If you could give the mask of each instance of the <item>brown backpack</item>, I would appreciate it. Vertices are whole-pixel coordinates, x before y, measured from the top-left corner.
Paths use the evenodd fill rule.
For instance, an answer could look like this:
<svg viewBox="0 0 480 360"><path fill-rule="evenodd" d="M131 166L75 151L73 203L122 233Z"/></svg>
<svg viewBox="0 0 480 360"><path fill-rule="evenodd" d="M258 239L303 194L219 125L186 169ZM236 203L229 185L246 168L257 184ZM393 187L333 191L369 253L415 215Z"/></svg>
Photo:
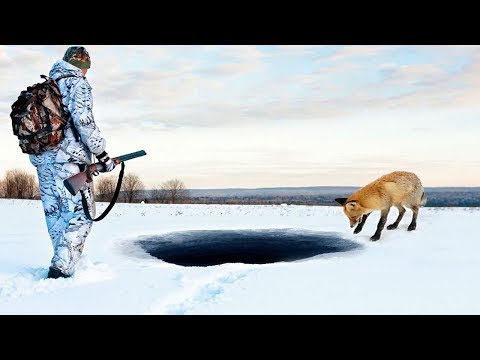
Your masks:
<svg viewBox="0 0 480 360"><path fill-rule="evenodd" d="M55 80L44 75L40 76L46 80L42 83L38 83L29 87L20 94L18 98L11 106L12 110L11 114L13 133L19 138L19 145L23 153L32 154L38 154L57 147L64 137L64 129L70 116L62 101L62 96L58 88L56 81L62 78L71 77L75 75L65 75L60 77Z"/></svg>

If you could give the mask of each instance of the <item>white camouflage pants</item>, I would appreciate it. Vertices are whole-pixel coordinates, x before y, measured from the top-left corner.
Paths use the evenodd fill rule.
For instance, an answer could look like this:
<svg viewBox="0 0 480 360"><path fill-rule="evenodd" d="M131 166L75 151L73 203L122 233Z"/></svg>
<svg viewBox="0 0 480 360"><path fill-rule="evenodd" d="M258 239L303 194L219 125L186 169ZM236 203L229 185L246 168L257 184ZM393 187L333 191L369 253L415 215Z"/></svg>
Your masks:
<svg viewBox="0 0 480 360"><path fill-rule="evenodd" d="M92 222L86 218L82 204L81 192L74 196L70 194L63 184L63 180L80 172L79 165L71 163L43 163L37 165L37 171L39 182L40 194L43 205L49 235L50 235L54 251L54 255L51 261L51 266L60 270L67 275L72 275L76 264L82 253L85 241L92 227ZM89 208L91 216L95 217L95 206L92 189L94 183L89 183L83 189Z"/></svg>

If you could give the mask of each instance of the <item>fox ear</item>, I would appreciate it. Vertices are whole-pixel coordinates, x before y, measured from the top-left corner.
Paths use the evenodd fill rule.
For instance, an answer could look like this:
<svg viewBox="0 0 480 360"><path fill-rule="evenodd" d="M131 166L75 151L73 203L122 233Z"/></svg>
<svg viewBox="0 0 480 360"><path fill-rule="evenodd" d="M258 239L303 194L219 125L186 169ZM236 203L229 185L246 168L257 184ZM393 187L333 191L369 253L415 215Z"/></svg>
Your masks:
<svg viewBox="0 0 480 360"><path fill-rule="evenodd" d="M347 199L348 198L335 198L335 201L339 203L340 205L344 205Z"/></svg>
<svg viewBox="0 0 480 360"><path fill-rule="evenodd" d="M357 203L356 201L351 201L346 204L346 205L348 208L352 210L356 207Z"/></svg>

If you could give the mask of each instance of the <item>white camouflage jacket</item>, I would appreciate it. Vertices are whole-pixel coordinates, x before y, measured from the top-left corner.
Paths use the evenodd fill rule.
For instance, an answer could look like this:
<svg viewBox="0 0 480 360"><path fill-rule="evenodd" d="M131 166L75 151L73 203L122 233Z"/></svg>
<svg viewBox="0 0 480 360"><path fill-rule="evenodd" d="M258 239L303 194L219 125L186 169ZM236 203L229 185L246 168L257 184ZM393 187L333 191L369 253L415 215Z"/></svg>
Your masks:
<svg viewBox="0 0 480 360"><path fill-rule="evenodd" d="M106 143L94 121L92 110L93 103L90 85L80 69L63 60L59 60L52 67L50 71L49 76L54 79L64 75L74 75L74 77L69 77L61 79L57 82L60 92L64 96L63 102L71 114L71 118L65 128L65 137L57 148L42 153L38 155L30 155L30 161L36 166L44 162L55 163L66 163L91 164L91 154L97 155L102 153L105 149ZM79 134L79 140L77 143L71 124L72 120Z"/></svg>

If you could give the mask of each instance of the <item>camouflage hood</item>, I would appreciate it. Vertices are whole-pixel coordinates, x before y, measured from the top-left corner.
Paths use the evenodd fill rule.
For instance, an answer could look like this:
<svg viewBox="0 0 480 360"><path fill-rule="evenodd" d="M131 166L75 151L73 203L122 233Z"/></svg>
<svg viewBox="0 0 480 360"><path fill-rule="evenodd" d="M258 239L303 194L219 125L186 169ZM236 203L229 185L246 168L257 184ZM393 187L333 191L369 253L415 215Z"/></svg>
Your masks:
<svg viewBox="0 0 480 360"><path fill-rule="evenodd" d="M51 70L50 69L49 77L56 79L60 76L67 75L76 75L74 76L83 78L84 76L82 70L77 67L63 60L58 60L58 61L54 63Z"/></svg>

